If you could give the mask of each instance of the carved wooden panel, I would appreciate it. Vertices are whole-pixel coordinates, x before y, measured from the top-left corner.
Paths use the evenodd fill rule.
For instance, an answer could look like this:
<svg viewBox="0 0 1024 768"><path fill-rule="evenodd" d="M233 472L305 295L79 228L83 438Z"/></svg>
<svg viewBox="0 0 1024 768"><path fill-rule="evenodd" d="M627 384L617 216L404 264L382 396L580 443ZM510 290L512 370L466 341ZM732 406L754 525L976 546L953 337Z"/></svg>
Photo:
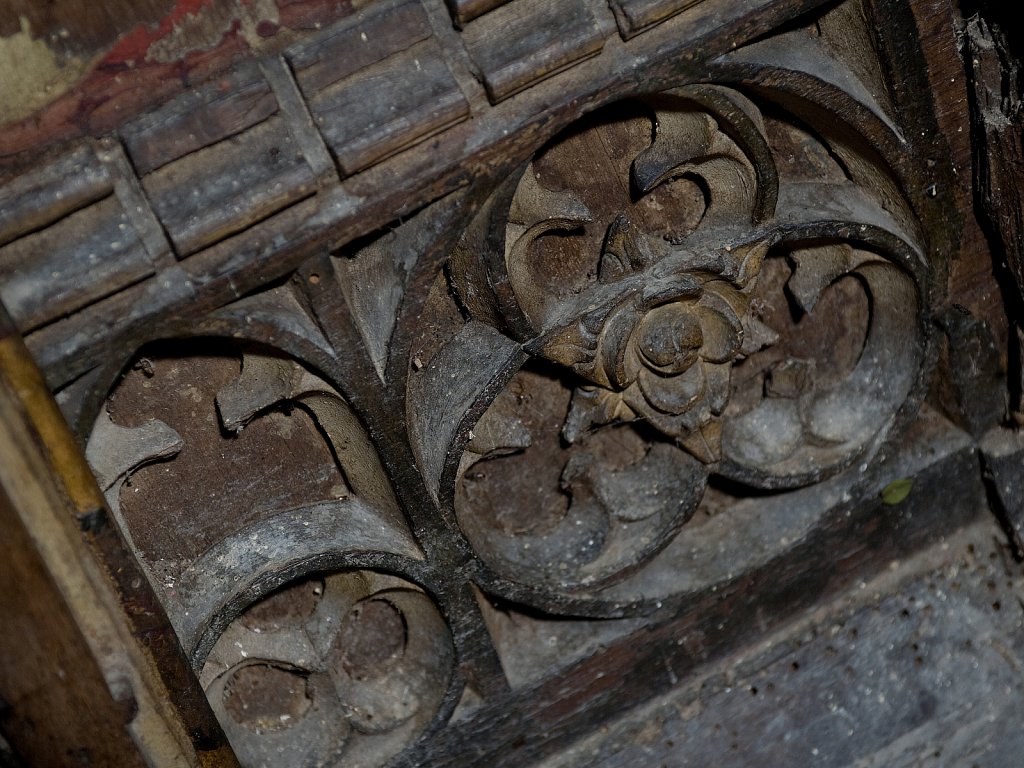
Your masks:
<svg viewBox="0 0 1024 768"><path fill-rule="evenodd" d="M980 495L972 450L926 400L941 345L935 317L943 307L956 224L949 172L933 162L945 150L927 94L911 9L899 2L556 2L402 2L379 2L92 138L33 160L0 185L0 298L7 304L84 446L124 545L138 559L242 765L380 765L531 765L623 711L676 685L697 663L729 652L754 622L761 633L858 576L971 520L975 507L936 505L925 489L904 506L878 493L894 480L963 474Z"/></svg>

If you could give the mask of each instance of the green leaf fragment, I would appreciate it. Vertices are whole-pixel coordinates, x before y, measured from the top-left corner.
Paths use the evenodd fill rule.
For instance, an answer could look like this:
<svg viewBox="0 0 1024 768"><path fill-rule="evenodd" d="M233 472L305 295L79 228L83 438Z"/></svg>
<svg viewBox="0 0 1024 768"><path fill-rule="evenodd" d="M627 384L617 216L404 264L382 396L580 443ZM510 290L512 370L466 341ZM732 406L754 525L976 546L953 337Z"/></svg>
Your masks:
<svg viewBox="0 0 1024 768"><path fill-rule="evenodd" d="M910 493L914 482L913 478L901 478L891 482L883 488L880 494L883 503L890 506L898 504L906 499Z"/></svg>

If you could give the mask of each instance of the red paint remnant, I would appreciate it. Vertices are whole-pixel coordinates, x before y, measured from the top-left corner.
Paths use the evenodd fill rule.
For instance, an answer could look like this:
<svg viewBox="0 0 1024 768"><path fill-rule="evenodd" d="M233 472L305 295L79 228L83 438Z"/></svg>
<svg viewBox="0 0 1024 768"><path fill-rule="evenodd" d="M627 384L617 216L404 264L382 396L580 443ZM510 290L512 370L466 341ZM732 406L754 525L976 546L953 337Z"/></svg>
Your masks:
<svg viewBox="0 0 1024 768"><path fill-rule="evenodd" d="M274 36L279 31L280 27L277 23L269 20L264 20L259 22L256 28L256 33L261 37L265 38Z"/></svg>
<svg viewBox="0 0 1024 768"><path fill-rule="evenodd" d="M151 45L172 32L176 24L189 15L194 15L218 0L176 0L173 9L162 18L155 30L145 25L140 25L119 40L104 58L103 63L139 62L145 59Z"/></svg>
<svg viewBox="0 0 1024 768"><path fill-rule="evenodd" d="M249 43L238 33L240 23L237 19L215 48L185 52L178 62L168 63L147 60L148 49L156 41L166 36L187 16L216 3L237 2L241 0L177 0L171 12L156 26L139 25L119 41L97 65L71 90L34 115L4 126L0 133L0 170L14 163L19 153L39 150L48 145L86 135L98 135L112 131L129 119L171 98L195 84L209 81L234 65L253 56ZM280 28L312 36L337 20L353 13L350 0L274 0L281 10ZM274 39L263 52L276 52ZM286 40L283 36L275 35L275 39Z"/></svg>

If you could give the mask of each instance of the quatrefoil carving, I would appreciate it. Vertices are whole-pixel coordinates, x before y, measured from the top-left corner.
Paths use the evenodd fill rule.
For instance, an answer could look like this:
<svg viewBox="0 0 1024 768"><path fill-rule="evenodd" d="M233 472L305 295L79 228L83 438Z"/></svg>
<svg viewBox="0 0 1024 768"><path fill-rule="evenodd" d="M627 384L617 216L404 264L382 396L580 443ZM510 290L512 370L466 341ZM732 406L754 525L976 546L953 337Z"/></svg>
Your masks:
<svg viewBox="0 0 1024 768"><path fill-rule="evenodd" d="M714 85L696 85L608 107L564 130L494 192L465 233L448 266L451 283L466 314L520 344L528 355L567 373L562 382L572 390L558 430L562 448L541 449L516 401L499 395L476 430L489 438L470 441L462 461L456 516L483 558L514 579L571 590L590 589L623 578L670 540L695 511L710 473L766 489L796 487L824 479L877 449L923 384L927 342L927 268L920 252L886 202L837 163L833 177L809 180L779 174L771 132L758 105L736 90ZM503 496L486 490L486 478L503 476L496 464L515 454L544 451L545 462L564 454L558 488L571 502L548 526L487 521ZM606 427L632 427L646 447L628 460L614 458L590 439ZM652 504L640 501L655 474L670 465L678 487ZM515 378L519 390L540 378Z"/></svg>

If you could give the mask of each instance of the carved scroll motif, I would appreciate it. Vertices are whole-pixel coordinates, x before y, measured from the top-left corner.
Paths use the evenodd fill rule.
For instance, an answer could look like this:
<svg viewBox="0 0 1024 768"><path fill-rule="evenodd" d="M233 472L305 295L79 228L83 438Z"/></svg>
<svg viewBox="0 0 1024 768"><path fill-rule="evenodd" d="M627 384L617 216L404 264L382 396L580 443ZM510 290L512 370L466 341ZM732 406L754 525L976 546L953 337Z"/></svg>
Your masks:
<svg viewBox="0 0 1024 768"><path fill-rule="evenodd" d="M270 350L206 341L156 346L139 356L108 399L91 436L88 454L121 529L147 570L231 744L244 765L332 764L339 760L379 766L396 754L434 719L453 682L454 648L450 631L434 601L412 582L379 570L404 571L424 557L407 528L373 446L348 404L331 385L286 355Z"/></svg>
<svg viewBox="0 0 1024 768"><path fill-rule="evenodd" d="M469 317L502 330L534 358L556 365L513 377L514 398L501 394L477 425L462 460L456 511L460 524L484 559L510 578L546 588L588 590L622 579L664 546L694 512L710 472L762 488L796 487L821 480L877 448L921 378L926 343L923 268L919 253L888 210L824 155L843 175L827 184L779 173L764 116L750 99L733 90L703 84L608 108L563 132L494 195L459 245L450 265L451 280ZM537 514L546 524L502 517L502 498L517 491L500 462L518 462L522 474L532 462L515 456L531 453L561 467L558 481L537 494L521 476L520 496L563 511ZM545 401L560 426L558 435L547 434L516 404L533 397ZM616 454L600 444L625 428L636 447ZM553 405L559 387L572 390L567 404Z"/></svg>
<svg viewBox="0 0 1024 768"><path fill-rule="evenodd" d="M864 179L888 177L873 155L854 158L790 113L722 86L696 85L612 105L569 125L503 184L440 200L376 239L312 258L287 282L220 308L191 331L236 339L144 348L114 385L91 435L89 455L122 531L145 566L237 752L248 765L271 764L282 749L313 763L383 765L444 721L526 678L502 670L516 636L516 611L608 619L682 610L687 600L787 554L774 539L752 555L750 540L807 535L848 486L802 488L872 460L888 435L904 423L923 390L927 356L927 266L890 182L879 195ZM754 531L714 566L726 535L746 524ZM775 527L757 518L786 515Z"/></svg>
<svg viewBox="0 0 1024 768"><path fill-rule="evenodd" d="M299 582L248 609L221 636L202 670L201 682L241 761L246 765L276 765L285 753L289 763L300 765L346 764L378 766L394 755L430 721L445 695L453 664L453 650L449 632L436 607L423 592L404 580L369 571L351 571Z"/></svg>

